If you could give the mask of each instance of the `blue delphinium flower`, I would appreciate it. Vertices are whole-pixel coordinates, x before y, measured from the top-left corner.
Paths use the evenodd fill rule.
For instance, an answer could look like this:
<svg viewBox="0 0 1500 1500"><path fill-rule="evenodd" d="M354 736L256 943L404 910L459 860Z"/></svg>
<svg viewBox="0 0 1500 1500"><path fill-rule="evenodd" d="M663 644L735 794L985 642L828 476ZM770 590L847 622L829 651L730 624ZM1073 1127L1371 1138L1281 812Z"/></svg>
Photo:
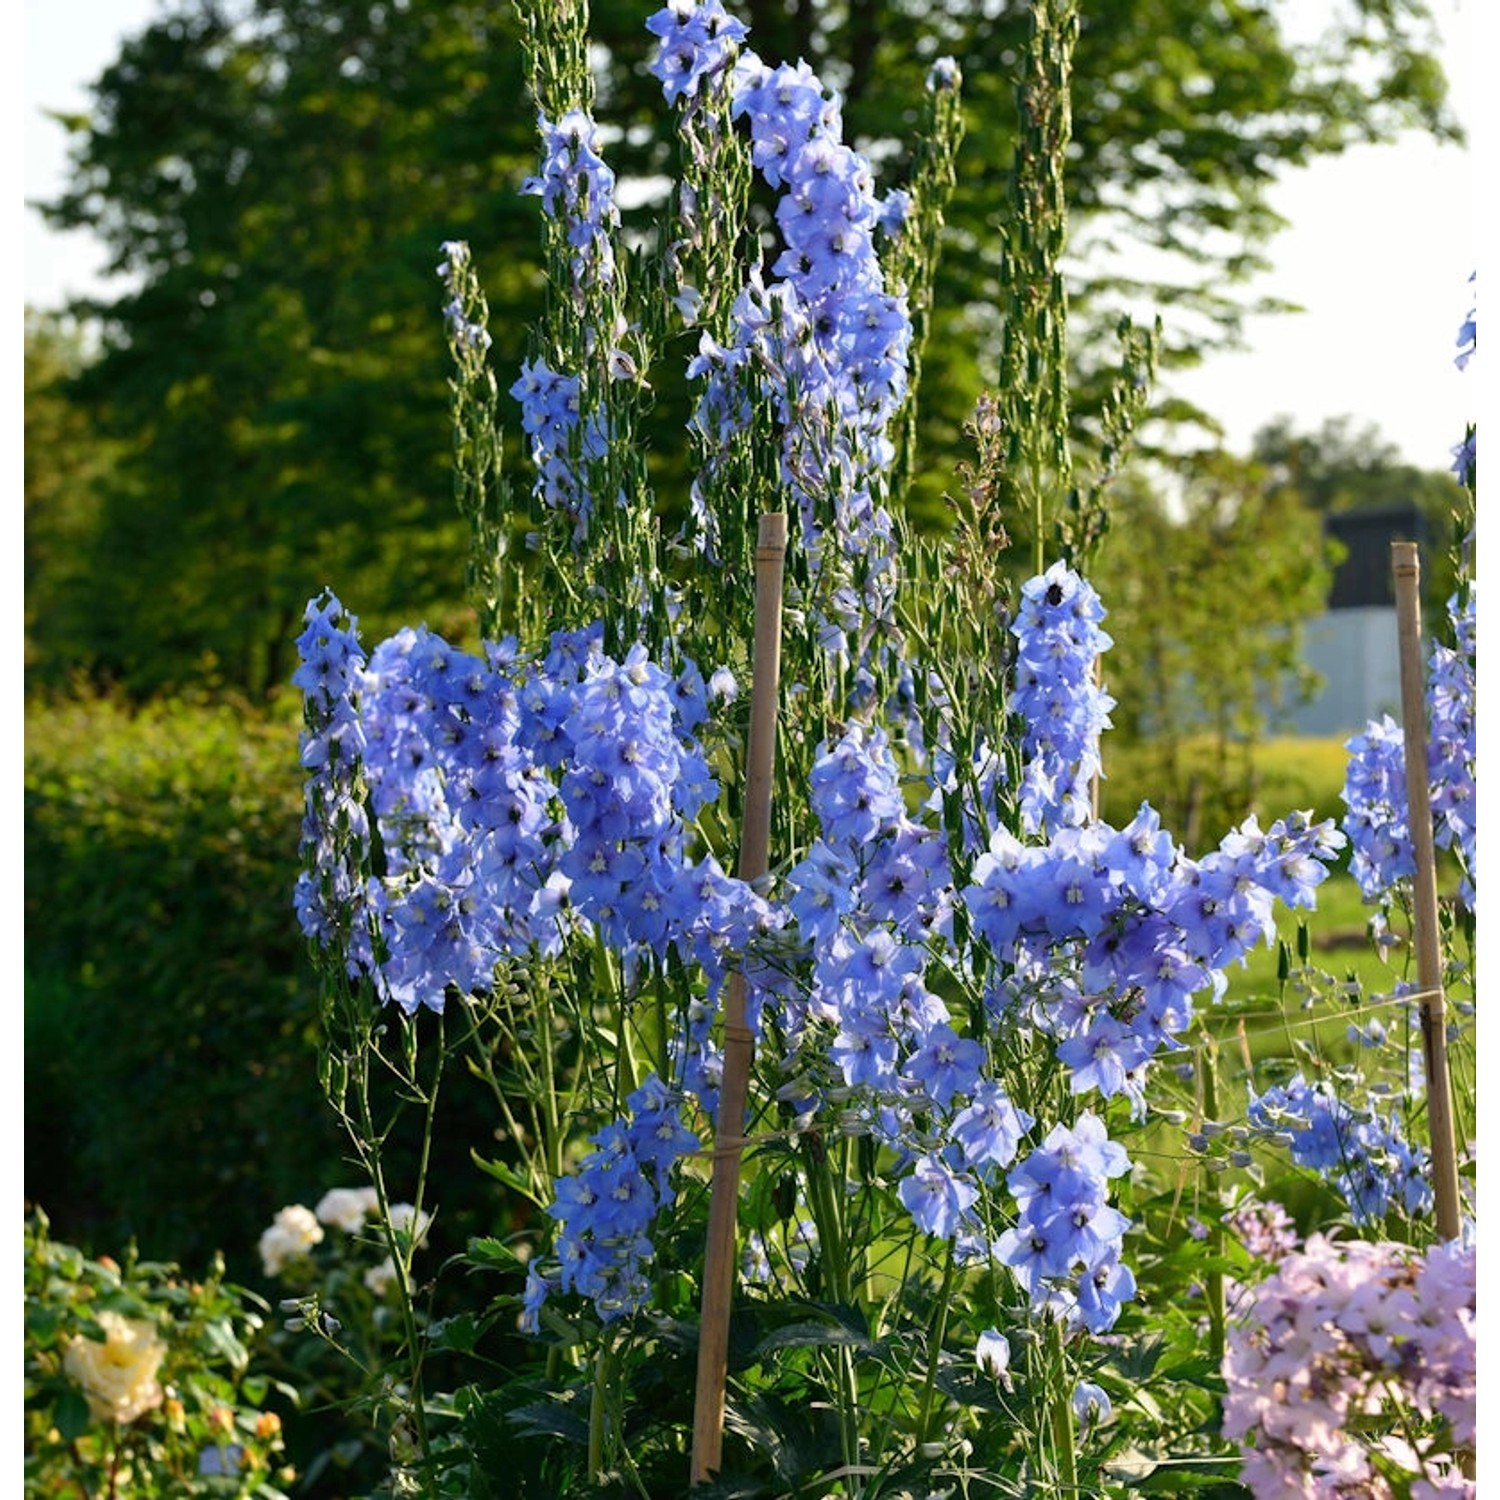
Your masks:
<svg viewBox="0 0 1500 1500"><path fill-rule="evenodd" d="M334 735L357 735L358 769L379 829L386 870L361 892L385 951L378 964L366 938L357 966L404 1009L442 1008L447 991L484 993L498 961L508 956L556 953L572 932L592 926L623 956L627 974L644 961L665 962L669 948L706 969L711 999L722 985L730 960L781 920L761 896L690 853L690 821L717 796L717 785L688 724L702 722L702 678L686 663L674 678L634 646L619 663L602 653L598 628L556 634L540 662L522 657L512 641L490 648L486 658L459 651L426 629L400 631L359 664L357 701L350 694L344 660L356 647L335 632L336 602L311 606L299 680L330 727L308 740L309 766L329 760ZM314 927L319 909L310 879L298 901ZM360 833L363 808L355 801L340 826ZM315 776L308 795L330 803ZM346 778L355 763L334 759Z"/></svg>
<svg viewBox="0 0 1500 1500"><path fill-rule="evenodd" d="M962 1151L965 1162L972 1167L1006 1167L1014 1160L1022 1140L1035 1121L1033 1116L1013 1104L999 1083L985 1078L973 1089L971 1102L953 1118L949 1133Z"/></svg>
<svg viewBox="0 0 1500 1500"><path fill-rule="evenodd" d="M976 1091L986 1059L984 1045L972 1039L960 1037L947 1022L941 1022L928 1029L906 1062L902 1075L920 1090L920 1097L944 1112L956 1094L972 1096Z"/></svg>
<svg viewBox="0 0 1500 1500"><path fill-rule="evenodd" d="M1475 790L1476 763L1475 585L1449 600L1449 620L1455 645L1436 642L1429 653L1427 673L1427 767L1435 843L1460 852L1464 872L1459 896L1473 907L1476 851ZM1396 888L1415 874L1415 859L1408 823L1404 733L1387 714L1346 743L1351 755L1342 796L1347 808L1342 824L1351 844L1350 869L1368 902L1385 901Z"/></svg>
<svg viewBox="0 0 1500 1500"><path fill-rule="evenodd" d="M555 1252L560 1267L553 1278L538 1272L528 1283L523 1325L535 1330L541 1305L553 1289L589 1297L604 1322L616 1321L642 1308L650 1292L645 1272L655 1254L648 1232L657 1214L672 1201L671 1174L677 1160L701 1144L681 1119L682 1099L652 1074L627 1100L627 1114L591 1137L594 1148L575 1173L556 1180L556 1198L547 1213L560 1224Z"/></svg>
<svg viewBox="0 0 1500 1500"><path fill-rule="evenodd" d="M1342 825L1351 842L1350 870L1368 901L1376 900L1416 872L1408 831L1403 732L1388 713L1366 725L1365 731L1345 743L1351 754L1342 795L1347 808Z"/></svg>
<svg viewBox="0 0 1500 1500"><path fill-rule="evenodd" d="M1292 1160L1298 1165L1321 1174L1344 1199L1356 1224L1380 1224L1391 1206L1400 1203L1408 1214L1421 1215L1431 1210L1430 1159L1423 1148L1409 1144L1395 1114L1383 1118L1373 1107L1355 1108L1342 1099L1328 1082L1308 1083L1299 1072L1286 1084L1273 1087L1250 1100L1247 1117L1252 1125L1281 1139L1289 1137Z"/></svg>
<svg viewBox="0 0 1500 1500"><path fill-rule="evenodd" d="M920 1158L899 1184L898 1193L912 1218L923 1231L938 1238L953 1239L968 1211L978 1199L979 1190L968 1174L956 1170L936 1154L927 1154Z"/></svg>
<svg viewBox="0 0 1500 1500"><path fill-rule="evenodd" d="M1458 483L1469 490L1474 488L1477 463L1477 447L1476 430L1470 426L1463 441L1453 447L1451 451L1454 461L1450 468Z"/></svg>
<svg viewBox="0 0 1500 1500"><path fill-rule="evenodd" d="M1049 832L1059 827L1080 825L1092 817L1091 784L1101 770L1099 739L1114 701L1095 681L1097 657L1113 643L1100 626L1105 610L1089 583L1060 562L1023 585L1021 605L1011 631L1019 644L1009 708L1023 723L1023 776L1020 796L1024 823L1029 832Z"/></svg>
<svg viewBox="0 0 1500 1500"><path fill-rule="evenodd" d="M571 521L575 540L581 540L589 530L594 505L587 480L587 466L604 458L608 440L606 428L597 412L584 419L581 414L579 377L554 371L539 357L523 364L520 376L509 389L522 408L522 427L528 437L535 476L535 493L544 508L562 513Z"/></svg>
<svg viewBox="0 0 1500 1500"><path fill-rule="evenodd" d="M813 768L810 783L810 801L829 846L858 849L895 823L904 811L897 772L883 733L878 729L868 736L860 725L852 726L836 746L822 747Z"/></svg>
<svg viewBox="0 0 1500 1500"><path fill-rule="evenodd" d="M1459 352L1455 357L1455 363L1460 370L1465 370L1477 347L1476 308L1471 308L1459 330L1456 341ZM1470 285L1476 284L1477 273L1471 273L1469 280Z"/></svg>
<svg viewBox="0 0 1500 1500"><path fill-rule="evenodd" d="M540 172L523 182L522 193L541 197L545 215L562 225L573 253L571 261L574 291L579 297L594 287L610 287L616 278L612 236L620 221L615 199L615 175L601 155L598 127L586 113L574 109L555 122L538 116L538 128L543 142Z"/></svg>
<svg viewBox="0 0 1500 1500"><path fill-rule="evenodd" d="M733 62L738 46L749 35L746 25L728 14L719 0L672 0L648 19L646 29L659 38L658 48L648 70L662 82L664 95L670 104L697 95L705 78L718 74Z"/></svg>
<svg viewBox="0 0 1500 1500"><path fill-rule="evenodd" d="M976 1341L975 1350L975 1360L980 1370L1010 1388L1009 1368L1011 1357L1010 1341L996 1329L990 1328L981 1332Z"/></svg>
<svg viewBox="0 0 1500 1500"><path fill-rule="evenodd" d="M911 324L903 299L885 286L874 239L877 233L900 228L901 214L878 200L869 164L843 142L840 104L805 63L773 67L745 51L733 71L732 110L749 124L752 163L779 196L775 213L783 244L769 285L756 267L733 305L733 336L726 345L704 333L688 375L705 382L692 425L711 456L748 422L752 387L771 396L783 435L782 473L801 517L802 541L821 589L814 603L820 637L829 652L860 657L877 646L876 627L890 616L895 584L894 526L879 497L895 449L886 430L906 395ZM746 33L717 4L676 0L647 23L661 41L652 68L676 101L724 68ZM705 545L712 546L711 517L704 515Z"/></svg>
<svg viewBox="0 0 1500 1500"><path fill-rule="evenodd" d="M440 248L444 257L436 272L442 279L451 299L442 310L453 341L460 352L470 355L483 355L491 346L491 336L482 324L470 321L461 290L461 277L470 260L470 249L467 243L460 241L445 241Z"/></svg>
<svg viewBox="0 0 1500 1500"><path fill-rule="evenodd" d="M1076 1417L1085 1431L1091 1427L1108 1422L1112 1414L1112 1405L1108 1396L1099 1385L1089 1382L1080 1382L1075 1388L1072 1398L1072 1406Z"/></svg>
<svg viewBox="0 0 1500 1500"><path fill-rule="evenodd" d="M304 629L297 641L299 664L292 681L303 693L305 727L301 742L301 762L307 774L300 844L304 867L295 885L294 904L303 933L324 948L338 947L352 975L373 968L366 868L370 851L370 827L363 801L363 765L366 743L360 708L365 660L354 617L347 614L336 597L327 591L307 604Z"/></svg>
<svg viewBox="0 0 1500 1500"><path fill-rule="evenodd" d="M1436 642L1429 655L1427 683L1429 714L1428 769L1437 846L1458 850L1462 861L1461 898L1473 909L1477 851L1476 780L1476 668L1475 664L1476 584L1470 580L1463 596L1455 595L1447 605L1454 646Z"/></svg>
<svg viewBox="0 0 1500 1500"><path fill-rule="evenodd" d="M1049 1307L1071 1323L1101 1334L1114 1325L1123 1304L1135 1295L1134 1277L1119 1259L1121 1239L1130 1222L1108 1204L1108 1181L1131 1170L1123 1148L1109 1139L1102 1121L1086 1111L1073 1126L1055 1125L1041 1145L1010 1172L1007 1182L1019 1208L1016 1225L1002 1234L996 1248L1001 1262L1010 1266L1029 1293L1035 1308Z"/></svg>

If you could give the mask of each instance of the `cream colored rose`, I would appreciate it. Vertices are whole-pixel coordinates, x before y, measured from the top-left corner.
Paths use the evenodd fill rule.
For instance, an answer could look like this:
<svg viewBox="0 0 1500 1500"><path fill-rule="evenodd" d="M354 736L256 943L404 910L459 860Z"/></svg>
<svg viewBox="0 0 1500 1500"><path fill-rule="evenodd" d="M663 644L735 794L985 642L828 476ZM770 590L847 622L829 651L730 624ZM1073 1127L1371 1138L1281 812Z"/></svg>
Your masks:
<svg viewBox="0 0 1500 1500"><path fill-rule="evenodd" d="M389 1212L389 1221L392 1228L399 1233L409 1234L413 1247L419 1247L424 1242L426 1234L432 1222L432 1216L408 1203L398 1203L391 1205Z"/></svg>
<svg viewBox="0 0 1500 1500"><path fill-rule="evenodd" d="M258 1246L265 1274L274 1277L291 1261L308 1254L324 1237L324 1231L313 1212L302 1205L291 1205L278 1212L271 1226L262 1233Z"/></svg>
<svg viewBox="0 0 1500 1500"><path fill-rule="evenodd" d="M64 1354L64 1370L84 1391L91 1413L99 1420L128 1423L162 1403L165 1395L155 1376L168 1349L151 1322L130 1320L112 1311L102 1311L96 1319L107 1335L103 1343L79 1336L70 1342Z"/></svg>
<svg viewBox="0 0 1500 1500"><path fill-rule="evenodd" d="M408 1203L392 1204L389 1211L389 1225L399 1234L409 1234L413 1249L421 1247L432 1222L432 1216ZM384 1297L396 1283L397 1269L389 1255L381 1264L370 1268L364 1273L363 1282L376 1296Z"/></svg>
<svg viewBox="0 0 1500 1500"><path fill-rule="evenodd" d="M378 1195L373 1187L357 1188L337 1188L329 1190L318 1203L314 1214L320 1222L340 1229L352 1234L362 1228L367 1218L374 1216L378 1211Z"/></svg>
<svg viewBox="0 0 1500 1500"><path fill-rule="evenodd" d="M363 1283L375 1296L383 1298L396 1283L397 1269L392 1259L388 1256L381 1263L366 1270L363 1276Z"/></svg>

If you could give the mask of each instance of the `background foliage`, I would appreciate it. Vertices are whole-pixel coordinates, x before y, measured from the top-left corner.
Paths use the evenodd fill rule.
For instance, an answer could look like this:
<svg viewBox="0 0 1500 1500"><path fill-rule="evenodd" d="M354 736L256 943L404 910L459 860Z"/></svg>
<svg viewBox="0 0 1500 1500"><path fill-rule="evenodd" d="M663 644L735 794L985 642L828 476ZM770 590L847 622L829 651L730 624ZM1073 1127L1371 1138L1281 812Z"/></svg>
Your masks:
<svg viewBox="0 0 1500 1500"><path fill-rule="evenodd" d="M224 683L258 699L286 680L288 641L302 603L336 575L380 634L402 608L438 629L455 626L463 540L448 497L444 349L433 269L442 240L467 239L491 305L497 370L516 370L541 293L536 208L515 191L535 157L515 20L508 8L464 3L361 7L344 0L194 0L135 35L97 82L92 115L68 120L75 165L49 220L101 235L128 290L75 310L98 336L98 354L60 396L104 458L67 477L74 525L65 567L52 551L29 577L32 675L56 684L80 669L141 694L191 682ZM1190 361L1236 335L1249 300L1240 290L1278 226L1265 195L1277 172L1410 126L1454 137L1424 3L1348 0L1315 46L1290 41L1286 7L1229 7L1217 18L1189 0L1132 0L1087 11L1078 44L1068 188L1073 236L1068 271L1081 440L1101 392L1090 373L1112 360L1119 311L1166 314L1165 360ZM936 522L962 446L960 428L1000 360L999 228L1015 130L1014 76L1027 7L856 3L749 8L753 38L770 55L803 56L843 90L850 134L893 182L903 175L927 61L949 51L964 68L967 127L935 301L941 317L930 345L915 512ZM669 154L638 40L639 10L610 0L593 8L598 94L624 135L609 146L638 235L648 236ZM1141 242L1167 252L1152 285L1122 278L1110 245ZM674 417L645 434L664 472L685 460L684 436ZM679 352L665 350L659 406L670 413ZM52 607L83 595L87 610Z"/></svg>

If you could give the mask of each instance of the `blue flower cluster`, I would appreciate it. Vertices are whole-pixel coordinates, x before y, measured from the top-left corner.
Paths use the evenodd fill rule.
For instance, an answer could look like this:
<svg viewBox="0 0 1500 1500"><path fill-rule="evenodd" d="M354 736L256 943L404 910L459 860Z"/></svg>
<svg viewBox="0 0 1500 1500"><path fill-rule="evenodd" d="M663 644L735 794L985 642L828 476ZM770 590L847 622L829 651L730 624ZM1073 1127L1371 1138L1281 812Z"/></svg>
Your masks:
<svg viewBox="0 0 1500 1500"><path fill-rule="evenodd" d="M362 767L365 739L359 708L366 659L358 641L357 622L330 591L306 606L305 626L296 643L300 663L292 679L303 695L305 728L301 743L301 763L306 772L301 842L303 867L295 886L294 903L302 933L323 947L343 949L353 974L374 966L365 878L369 858L370 830L365 806Z"/></svg>
<svg viewBox="0 0 1500 1500"><path fill-rule="evenodd" d="M1349 739L1344 746L1350 753L1342 796L1347 808L1341 825L1351 841L1350 870L1368 902L1381 899L1415 874L1415 862L1408 830L1403 730L1388 713L1367 723L1364 732Z"/></svg>
<svg viewBox="0 0 1500 1500"><path fill-rule="evenodd" d="M1429 716L1428 769L1436 845L1460 852L1463 873L1459 895L1474 908L1477 848L1476 773L1477 756L1476 717L1476 584L1470 581L1462 598L1456 596L1448 602L1454 646L1436 642L1429 655L1427 685Z"/></svg>
<svg viewBox="0 0 1500 1500"><path fill-rule="evenodd" d="M647 29L661 41L649 71L662 82L664 94L670 104L698 96L705 80L721 73L735 62L739 45L749 34L744 24L727 13L720 0L674 0L647 20Z"/></svg>
<svg viewBox="0 0 1500 1500"><path fill-rule="evenodd" d="M564 226L571 253L573 291L580 297L594 287L610 287L616 274L612 235L621 220L615 201L615 175L601 155L598 127L586 113L574 109L554 123L539 115L538 126L543 142L540 174L525 179L521 192L541 197L545 215Z"/></svg>
<svg viewBox="0 0 1500 1500"><path fill-rule="evenodd" d="M878 230L900 228L901 199L890 210L877 199L869 163L843 142L840 103L805 64L770 67L749 51L741 56L734 77L732 112L749 126L753 164L779 196L776 213L784 247L768 285L757 269L734 304L735 336L727 347L705 333L688 374L707 381L693 424L710 454L723 447L748 418L748 384L758 380L773 392L783 433L782 474L801 516L803 543L838 603L822 610L824 642L835 653L850 649L850 637L889 615L894 589L893 521L877 496L894 451L886 429L906 397L911 325L903 297L887 289L875 247ZM674 98L679 78L698 79L726 65L725 49L746 34L711 0L707 5L674 4L647 23L661 41L653 68Z"/></svg>
<svg viewBox="0 0 1500 1500"><path fill-rule="evenodd" d="M510 394L521 404L523 429L528 436L535 475L534 490L543 507L563 514L572 524L574 541L581 541L587 534L592 520L593 502L588 479L588 468L604 458L608 447L605 425L597 410L585 422L581 418L581 378L553 371L541 357L523 363L520 376L510 388Z"/></svg>
<svg viewBox="0 0 1500 1500"><path fill-rule="evenodd" d="M1192 1020L1194 994L1224 990L1223 970L1274 935L1273 901L1308 908L1343 838L1328 821L1315 824L1307 813L1293 813L1263 832L1251 817L1202 859L1191 859L1162 831L1156 811L1143 803L1134 820L1120 831L1103 822L1061 829L1045 844L1026 844L1003 829L996 831L961 895L977 932L1001 965L988 1000L996 1015L1017 1012L1054 1039L1075 1093L1097 1089L1105 1099L1123 1093L1143 1112L1145 1066L1158 1051L1179 1047L1176 1039Z"/></svg>
<svg viewBox="0 0 1500 1500"><path fill-rule="evenodd" d="M352 955L386 997L406 1009L443 1007L446 991L485 992L502 958L557 952L570 933L587 925L621 954L628 968L650 955L663 962L669 947L704 966L716 993L729 957L777 921L765 901L708 859L693 861L688 826L718 790L693 732L707 713L707 688L691 663L674 677L652 663L639 645L618 663L601 652L599 629L557 634L542 661L523 660L512 641L490 647L484 658L459 651L428 630L403 630L377 648L362 675L357 699L341 687L342 660L357 650L351 627L341 635L330 624L337 601L322 606L303 638L306 655L298 676L308 694L309 713L335 717L330 730L309 734L304 754L309 766L362 767L386 867L355 897L335 843L363 814L343 788L310 782L307 850L316 870L299 889L307 930L321 934L317 892L325 886L372 910L384 953Z"/></svg>
<svg viewBox="0 0 1500 1500"><path fill-rule="evenodd" d="M560 1225L555 1251L558 1265L550 1276L535 1267L529 1272L521 1327L537 1333L541 1307L551 1291L575 1292L591 1300L606 1324L638 1310L647 1300L650 1285L645 1273L655 1253L648 1233L657 1214L672 1202L671 1170L682 1156L700 1149L701 1142L682 1119L683 1099L653 1074L627 1098L628 1113L590 1138L594 1148L575 1173L556 1179L556 1200L547 1211Z"/></svg>
<svg viewBox="0 0 1500 1500"><path fill-rule="evenodd" d="M619 294L613 239L621 220L615 201L615 175L601 155L598 128L586 113L573 109L555 123L538 116L542 145L540 173L525 180L522 192L541 197L544 214L559 226L568 246L571 297L576 312L583 313L602 294ZM542 353L526 363L509 392L520 404L535 473L534 490L542 506L569 519L575 544L589 533L594 503L590 473L605 459L612 436L609 419L597 395L592 395L580 373L552 367L569 356ZM610 376L634 367L627 354L610 347L605 367ZM601 335L612 341L620 335L613 325ZM585 338L597 341L601 330L589 329Z"/></svg>
<svg viewBox="0 0 1500 1500"><path fill-rule="evenodd" d="M1476 864L1475 585L1469 582L1463 593L1450 599L1448 608L1454 646L1436 642L1429 653L1427 676L1428 777L1436 845L1458 850L1464 871L1459 895L1473 909ZM1410 836L1403 731L1387 714L1345 744L1351 755L1342 796L1347 808L1342 824L1351 842L1350 868L1367 901L1386 903L1400 884L1415 875L1415 860Z"/></svg>
<svg viewBox="0 0 1500 1500"><path fill-rule="evenodd" d="M1455 357L1455 363L1460 371L1464 371L1477 349L1477 307L1472 307L1460 327L1455 344L1460 351ZM1474 285L1477 280L1477 273L1471 273L1469 284Z"/></svg>
<svg viewBox="0 0 1500 1500"><path fill-rule="evenodd" d="M1024 825L1033 834L1085 823L1092 817L1092 781L1102 770L1098 743L1114 701L1096 682L1097 659L1113 642L1100 627L1105 611L1093 587L1060 561L1023 585L1021 605L1011 631L1019 644L1009 709L1024 722L1023 767L1020 801Z"/></svg>
<svg viewBox="0 0 1500 1500"><path fill-rule="evenodd" d="M1251 1125L1289 1143L1293 1162L1323 1175L1344 1199L1356 1224L1379 1225L1397 1202L1414 1217L1432 1211L1431 1164L1427 1151L1407 1142L1397 1115L1383 1117L1372 1107L1357 1109L1340 1099L1329 1082L1308 1083L1299 1072L1288 1084L1273 1087L1251 1100L1247 1114Z"/></svg>
<svg viewBox="0 0 1500 1500"><path fill-rule="evenodd" d="M1475 488L1477 458L1475 429L1471 424L1467 431L1464 440L1452 450L1455 461L1450 468L1460 484L1471 491ZM1477 349L1477 309L1472 307L1460 328L1456 341L1459 351L1454 361L1461 372L1465 370ZM1477 280L1477 273L1472 273L1469 279L1471 285Z"/></svg>
<svg viewBox="0 0 1500 1500"><path fill-rule="evenodd" d="M953 888L944 838L907 815L897 769L883 731L852 724L837 742L821 746L810 780L822 837L786 878L795 931L811 958L806 990L779 996L792 1083L785 1092L806 1114L828 1103L838 1106L841 1129L874 1138L896 1151L899 1196L919 1229L955 1242L969 1254L981 1238L973 1210L981 1181L1011 1162L1034 1118L1017 1108L989 1072L984 1042L959 1033L946 1004L925 982L935 953L952 957Z"/></svg>
<svg viewBox="0 0 1500 1500"><path fill-rule="evenodd" d="M1131 1165L1122 1147L1109 1139L1102 1121L1085 1111L1072 1128L1057 1124L1039 1147L1010 1172L1006 1182L1018 1205L1017 1223L1001 1235L996 1249L1000 1260L1011 1268L1031 1295L1034 1308L1045 1308L1072 1326L1080 1325L1099 1335L1115 1324L1123 1304L1133 1299L1136 1289L1133 1274L1120 1258L1123 1236L1130 1222L1108 1203L1109 1180L1128 1173Z"/></svg>
<svg viewBox="0 0 1500 1500"><path fill-rule="evenodd" d="M463 297L460 279L470 260L469 246L463 241L445 241L441 247L444 258L436 272L442 279L450 298L443 310L454 343L463 354L483 355L491 346L491 336L482 324L470 320Z"/></svg>

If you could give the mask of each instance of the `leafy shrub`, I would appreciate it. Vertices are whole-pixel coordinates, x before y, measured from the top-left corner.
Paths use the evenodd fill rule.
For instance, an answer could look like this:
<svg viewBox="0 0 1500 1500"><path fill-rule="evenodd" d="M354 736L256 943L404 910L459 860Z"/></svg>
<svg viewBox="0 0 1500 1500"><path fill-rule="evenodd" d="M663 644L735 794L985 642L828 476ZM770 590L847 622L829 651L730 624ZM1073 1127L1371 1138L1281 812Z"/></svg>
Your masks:
<svg viewBox="0 0 1500 1500"><path fill-rule="evenodd" d="M75 1247L51 1239L44 1214L26 1219L24 1252L26 1493L34 1496L129 1495L138 1500L220 1494L275 1500L296 1475L286 1464L281 1416L263 1407L273 1383L251 1370L252 1348L265 1329L260 1299L224 1281L222 1260L203 1280L186 1280L174 1266L127 1259L123 1267L107 1257L91 1260Z"/></svg>
<svg viewBox="0 0 1500 1500"><path fill-rule="evenodd" d="M134 713L109 699L37 703L27 708L25 768L26 954L26 1191L80 1242L118 1243L133 1237L187 1260L252 1245L268 1207L295 1197L316 1163L335 1173L339 1152L317 1089L314 996L286 912L300 811L296 764L286 749L287 729L232 706L165 702Z"/></svg>
<svg viewBox="0 0 1500 1500"><path fill-rule="evenodd" d="M107 698L31 703L26 714L25 1190L77 1244L102 1246L135 1239L152 1252L191 1262L222 1250L236 1276L256 1278L256 1238L275 1209L345 1175L342 1138L318 1083L316 989L290 910L301 809L300 777L289 723L233 704L165 701L134 710ZM492 1185L475 1181L468 1150L494 1132L493 1104L478 1081L456 1076L445 1085L441 1136L429 1164L434 1200L444 1210L431 1238L439 1254L451 1253L472 1233L491 1231L498 1201ZM416 1165L393 1151L393 1182L407 1183Z"/></svg>

